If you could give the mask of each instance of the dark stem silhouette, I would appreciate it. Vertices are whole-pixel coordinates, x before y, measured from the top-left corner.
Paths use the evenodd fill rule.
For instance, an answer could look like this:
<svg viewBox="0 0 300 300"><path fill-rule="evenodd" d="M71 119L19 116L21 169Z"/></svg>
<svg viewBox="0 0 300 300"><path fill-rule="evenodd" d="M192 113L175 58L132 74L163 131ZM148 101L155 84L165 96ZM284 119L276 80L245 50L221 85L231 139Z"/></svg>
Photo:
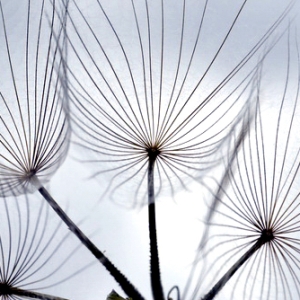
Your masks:
<svg viewBox="0 0 300 300"><path fill-rule="evenodd" d="M144 298L137 290L120 271L114 265L92 242L78 227L67 215L44 187L40 185L38 189L40 193L52 208L58 215L62 220L68 227L77 237L82 243L96 258L106 269L119 284L123 290L127 295L135 300L143 300ZM37 185L39 185L37 177L33 178Z"/></svg>
<svg viewBox="0 0 300 300"><path fill-rule="evenodd" d="M220 291L241 266L257 251L265 244L272 241L274 237L272 229L263 229L261 235L259 238L251 248L243 255L240 258L223 276L214 286L202 299L203 300L212 300Z"/></svg>
<svg viewBox="0 0 300 300"><path fill-rule="evenodd" d="M36 292L34 291L30 291L17 288L9 286L9 285L4 283L0 283L0 295L1 299L3 295L5 297L14 296L19 296L30 299L52 300L68 300L65 298L63 298L50 295Z"/></svg>
<svg viewBox="0 0 300 300"><path fill-rule="evenodd" d="M163 289L161 281L158 250L157 238L156 225L155 202L154 179L154 171L155 161L160 152L159 149L154 148L150 148L148 151L149 160L148 171L148 212L149 226L150 248L150 265L151 271L150 271L152 291L153 296L155 300L163 300L164 298Z"/></svg>

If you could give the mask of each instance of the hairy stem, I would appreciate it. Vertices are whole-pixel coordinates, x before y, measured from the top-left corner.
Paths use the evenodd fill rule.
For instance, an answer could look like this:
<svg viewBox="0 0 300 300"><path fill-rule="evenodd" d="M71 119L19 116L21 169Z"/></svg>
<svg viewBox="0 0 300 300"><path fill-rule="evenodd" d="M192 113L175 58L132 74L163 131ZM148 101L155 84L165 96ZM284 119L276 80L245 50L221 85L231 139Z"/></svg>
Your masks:
<svg viewBox="0 0 300 300"><path fill-rule="evenodd" d="M148 171L148 210L149 226L150 248L150 269L152 292L154 300L163 300L164 298L163 290L161 280L159 262L158 248L157 239L156 225L155 206L154 183L154 169L155 159L152 159L150 155Z"/></svg>
<svg viewBox="0 0 300 300"><path fill-rule="evenodd" d="M10 286L6 284L0 283L0 297L5 296L3 297L16 296L20 296L23 298L33 299L50 300L68 300L65 298L63 298L36 292L32 291L25 290L17 288L11 287Z"/></svg>
<svg viewBox="0 0 300 300"><path fill-rule="evenodd" d="M202 299L203 300L212 300L220 291L230 279L243 264L263 245L271 240L269 237L264 234L261 235L261 236L251 248L243 255L240 258L223 276L214 286ZM273 240L273 235L272 238Z"/></svg>
<svg viewBox="0 0 300 300"><path fill-rule="evenodd" d="M39 183L37 178L31 179L37 182L35 184L39 185L38 190L44 198L67 226L77 237L82 243L98 260L107 270L119 284L123 290L127 295L135 300L144 300L144 298L128 280L113 264L91 241L77 226L67 215L56 202L45 188Z"/></svg>

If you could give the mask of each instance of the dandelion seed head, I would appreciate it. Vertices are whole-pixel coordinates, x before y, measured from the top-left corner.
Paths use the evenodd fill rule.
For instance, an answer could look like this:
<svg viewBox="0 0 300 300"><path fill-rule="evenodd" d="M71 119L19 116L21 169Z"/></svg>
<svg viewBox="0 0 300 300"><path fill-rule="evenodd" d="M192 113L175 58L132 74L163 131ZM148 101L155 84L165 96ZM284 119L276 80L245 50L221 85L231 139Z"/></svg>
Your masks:
<svg viewBox="0 0 300 300"><path fill-rule="evenodd" d="M51 213L51 208L36 194L28 194L26 189L17 196L4 196L0 201L0 300L5 296L9 299L26 299L30 298L23 295L14 295L13 289L18 289L24 291L34 291L47 294L57 294L57 286L69 280L73 277L94 264L94 260L87 258L83 260L83 249L80 242L75 243L71 236L71 232L64 226L61 220ZM77 260L76 265L72 264L72 258ZM38 299L44 299L41 295ZM38 297L29 297L33 299Z"/></svg>
<svg viewBox="0 0 300 300"><path fill-rule="evenodd" d="M298 131L299 126L300 72L298 38L290 28L278 43L279 49L284 46L284 52L277 52L277 45L265 60L263 69L268 68L270 76L262 70L257 85L257 93L256 112L251 127L244 140L227 169L222 186L217 186L215 197L216 203L213 216L208 225L210 234L206 241L199 259L202 269L197 279L200 283L195 290L195 295L199 294L206 283L211 287L231 268L241 262L236 271L220 292L229 298L240 297L244 299L300 299L299 264L299 201L299 180L300 147ZM270 77L274 79L272 59L278 56L282 57L283 72L277 73L277 80L270 81ZM267 95L272 97L270 102L263 100ZM213 183L207 185L209 190Z"/></svg>
<svg viewBox="0 0 300 300"><path fill-rule="evenodd" d="M62 74L61 41L62 27L57 15L55 8L50 1L42 1L38 4L37 5L23 2L24 8L12 16L8 15L9 8L6 3L0 2L0 54L1 58L0 91L0 177L1 183L0 196L15 195L24 192L24 187L29 193L36 189L31 179L36 175L42 183L46 183L61 164L65 157L68 149L70 128L67 114L61 101L65 96L65 90L61 78ZM16 20L22 25L18 34L10 29ZM34 14L37 18L31 18Z"/></svg>
<svg viewBox="0 0 300 300"><path fill-rule="evenodd" d="M102 188L107 181L107 187L102 195L118 201L118 194L122 187L133 192L128 198L130 203L145 203L145 177L149 156L145 154L152 148L159 148L160 152L156 160L155 183L157 195L162 194L172 196L178 188L187 188L187 183L203 176L220 163L225 152L232 129L240 120L251 100L253 88L251 83L256 71L257 54L280 21L272 27L272 22L268 25L265 36L255 37L256 45L251 45L225 62L224 58L237 46L231 47L236 31L240 34L239 24L246 16L243 5L237 3L225 23L221 25L216 21L223 10L214 11L213 3L208 1L205 6L201 1L192 4L187 1L144 1L121 1L122 9L114 9L116 5L92 0L85 4L70 0L68 10L68 28L66 34L68 42L68 56L66 63L69 90L68 105L75 135L74 140L79 147L78 153L81 157L90 155L90 159L82 159L95 170L92 176L100 181ZM212 33L210 23L221 28ZM213 33L216 37L210 38Z"/></svg>

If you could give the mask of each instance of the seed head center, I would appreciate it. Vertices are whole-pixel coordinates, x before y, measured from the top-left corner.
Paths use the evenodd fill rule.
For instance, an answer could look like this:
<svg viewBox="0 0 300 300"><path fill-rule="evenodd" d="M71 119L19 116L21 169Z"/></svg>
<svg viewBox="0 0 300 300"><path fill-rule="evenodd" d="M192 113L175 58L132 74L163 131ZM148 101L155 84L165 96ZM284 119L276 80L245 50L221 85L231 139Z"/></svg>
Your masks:
<svg viewBox="0 0 300 300"><path fill-rule="evenodd" d="M0 282L0 296L5 296L11 294L10 287L8 283L4 282L2 282L4 283Z"/></svg>
<svg viewBox="0 0 300 300"><path fill-rule="evenodd" d="M262 233L261 234L261 239L266 243L272 241L275 237L274 238L274 233L272 228L268 229L263 229Z"/></svg>
<svg viewBox="0 0 300 300"><path fill-rule="evenodd" d="M36 175L37 172L35 171L37 170L31 169L27 171L25 171L24 177L23 175L22 180L26 181L30 181L32 177Z"/></svg>
<svg viewBox="0 0 300 300"><path fill-rule="evenodd" d="M158 146L151 146L146 149L146 150L148 154L149 159L152 160L156 160L156 158L160 155L161 151Z"/></svg>

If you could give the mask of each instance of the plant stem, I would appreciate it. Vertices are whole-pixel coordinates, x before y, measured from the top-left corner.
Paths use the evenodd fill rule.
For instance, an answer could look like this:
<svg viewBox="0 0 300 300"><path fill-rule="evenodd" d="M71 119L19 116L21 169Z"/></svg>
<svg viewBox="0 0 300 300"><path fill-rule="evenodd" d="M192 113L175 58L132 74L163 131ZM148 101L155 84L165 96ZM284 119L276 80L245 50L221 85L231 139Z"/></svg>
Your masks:
<svg viewBox="0 0 300 300"><path fill-rule="evenodd" d="M31 299L51 300L67 300L66 298L62 298L50 295L39 293L32 291L25 290L13 287L10 287L10 286L6 284L0 283L0 297L3 296L19 296Z"/></svg>
<svg viewBox="0 0 300 300"><path fill-rule="evenodd" d="M269 241L264 238L266 237L262 235L250 249L243 255L240 258L226 273L202 299L203 300L212 300L216 296L229 280L236 272L262 245Z"/></svg>
<svg viewBox="0 0 300 300"><path fill-rule="evenodd" d="M91 241L77 226L67 215L56 202L45 188L39 182L37 177L35 175L35 178L31 178L38 187L38 190L44 198L67 226L77 237L82 243L98 260L107 270L120 285L123 290L127 295L135 300L144 300L144 298L128 280L113 264Z"/></svg>
<svg viewBox="0 0 300 300"><path fill-rule="evenodd" d="M158 246L157 241L156 222L155 207L154 181L154 171L155 157L154 159L149 155L148 178L148 216L149 226L150 248L150 269L152 292L154 300L163 300L164 298L163 290L161 282L160 270L159 263Z"/></svg>

